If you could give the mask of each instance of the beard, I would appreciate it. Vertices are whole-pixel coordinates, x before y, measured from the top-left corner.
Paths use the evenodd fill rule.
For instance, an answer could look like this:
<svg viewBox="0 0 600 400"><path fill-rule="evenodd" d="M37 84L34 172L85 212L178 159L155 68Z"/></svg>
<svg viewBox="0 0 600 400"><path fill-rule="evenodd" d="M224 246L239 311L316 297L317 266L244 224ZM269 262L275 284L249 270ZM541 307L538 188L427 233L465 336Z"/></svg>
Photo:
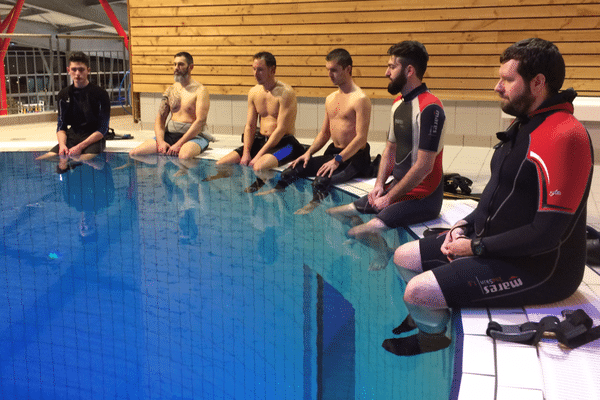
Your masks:
<svg viewBox="0 0 600 400"><path fill-rule="evenodd" d="M187 80L189 77L189 69L185 69L187 70L180 72L182 73L174 73L174 81L180 83L183 81Z"/></svg>
<svg viewBox="0 0 600 400"><path fill-rule="evenodd" d="M407 79L405 75L405 69L402 69L402 70L398 76L388 84L388 88L387 89L390 94L395 95L399 93L407 83Z"/></svg>
<svg viewBox="0 0 600 400"><path fill-rule="evenodd" d="M535 101L535 98L532 94L530 88L526 86L526 90L521 94L511 100L501 99L505 101L501 105L502 111L509 115L517 117L523 116L527 115L532 105Z"/></svg>

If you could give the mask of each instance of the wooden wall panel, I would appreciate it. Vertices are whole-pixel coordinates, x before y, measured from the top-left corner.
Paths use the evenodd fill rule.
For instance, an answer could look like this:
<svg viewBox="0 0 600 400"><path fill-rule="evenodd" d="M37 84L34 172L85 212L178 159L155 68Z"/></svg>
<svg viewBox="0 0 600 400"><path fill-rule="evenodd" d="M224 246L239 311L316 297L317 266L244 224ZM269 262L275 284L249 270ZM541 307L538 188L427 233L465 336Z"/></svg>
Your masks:
<svg viewBox="0 0 600 400"><path fill-rule="evenodd" d="M384 76L387 59L386 51L391 44L408 39L422 41L428 49L430 60L425 80L430 88L443 99L496 100L493 89L496 82L500 52L516 41L530 37L541 37L555 42L563 54L567 65L567 78L564 87L574 87L582 96L600 96L600 4L595 0L458 0L450 3L444 0L405 0L401 2L376 0L179 0L176 5L170 0L128 0L133 84L133 92L161 92L172 83L172 56L179 51L189 51L195 58L194 78L204 83L213 94L246 95L249 88L255 84L251 71L252 55L261 50L271 51L276 57L278 64L277 76L294 87L299 96L324 97L334 89L326 73L324 56L333 48L344 47L353 55L355 81L373 97L390 97L386 90L388 81Z"/></svg>

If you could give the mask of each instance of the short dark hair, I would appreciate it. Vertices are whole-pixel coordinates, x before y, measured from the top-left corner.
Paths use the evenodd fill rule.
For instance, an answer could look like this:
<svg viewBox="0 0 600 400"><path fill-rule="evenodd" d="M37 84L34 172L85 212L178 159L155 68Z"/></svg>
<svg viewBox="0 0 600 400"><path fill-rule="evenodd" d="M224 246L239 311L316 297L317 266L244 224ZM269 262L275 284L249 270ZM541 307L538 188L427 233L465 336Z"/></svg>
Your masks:
<svg viewBox="0 0 600 400"><path fill-rule="evenodd" d="M262 59L264 60L267 67L276 67L276 61L275 57L271 53L264 51L255 54L253 57L254 60L258 59Z"/></svg>
<svg viewBox="0 0 600 400"><path fill-rule="evenodd" d="M541 73L545 77L550 93L558 93L564 82L565 76L565 64L562 56L556 45L549 41L537 38L529 38L515 43L507 48L500 57L500 62L503 64L511 60L520 61L516 71L528 83L536 76Z"/></svg>
<svg viewBox="0 0 600 400"><path fill-rule="evenodd" d="M174 57L174 58L178 57L182 57L186 59L186 61L188 64L189 65L194 63L192 55L190 53L184 51L177 53Z"/></svg>
<svg viewBox="0 0 600 400"><path fill-rule="evenodd" d="M342 48L338 48L329 52L326 57L326 61L334 61L343 68L353 65L352 60L350 53L346 50Z"/></svg>
<svg viewBox="0 0 600 400"><path fill-rule="evenodd" d="M88 55L81 51L75 51L71 53L70 54L68 60L69 64L73 62L77 63L81 63L85 65L88 68L90 68L90 59Z"/></svg>
<svg viewBox="0 0 600 400"><path fill-rule="evenodd" d="M408 65L411 65L415 68L416 74L419 79L423 79L427 66L429 56L425 47L423 44L417 41L405 41L392 45L388 50L388 55L397 57L401 59L401 62L404 68Z"/></svg>

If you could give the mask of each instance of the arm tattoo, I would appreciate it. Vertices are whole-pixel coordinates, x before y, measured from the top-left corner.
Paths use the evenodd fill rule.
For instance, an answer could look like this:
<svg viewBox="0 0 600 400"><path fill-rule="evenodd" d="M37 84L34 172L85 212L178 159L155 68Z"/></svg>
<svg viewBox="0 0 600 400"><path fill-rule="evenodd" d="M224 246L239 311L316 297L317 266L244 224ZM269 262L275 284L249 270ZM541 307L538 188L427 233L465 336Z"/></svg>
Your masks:
<svg viewBox="0 0 600 400"><path fill-rule="evenodd" d="M167 96L163 96L159 107L159 114L165 116L170 112L170 108L168 98Z"/></svg>

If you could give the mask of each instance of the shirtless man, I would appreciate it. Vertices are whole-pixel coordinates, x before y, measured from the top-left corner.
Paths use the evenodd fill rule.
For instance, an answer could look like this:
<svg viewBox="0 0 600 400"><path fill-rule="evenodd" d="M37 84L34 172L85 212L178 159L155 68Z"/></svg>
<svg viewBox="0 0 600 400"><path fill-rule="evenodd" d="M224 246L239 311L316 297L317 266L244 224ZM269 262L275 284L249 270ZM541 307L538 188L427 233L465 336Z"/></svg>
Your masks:
<svg viewBox="0 0 600 400"><path fill-rule="evenodd" d="M252 66L257 83L248 93L248 103L247 120L243 136L243 145L218 160L217 165L237 164L251 166L254 171L264 171L285 164L301 155L304 151L304 147L294 138L297 107L296 95L291 87L275 78L276 64L275 57L269 52L258 52L253 58ZM210 180L226 177L230 175L230 171L220 169L217 175L205 179ZM259 178L246 192L258 190L265 182ZM260 129L256 129L260 117Z"/></svg>
<svg viewBox="0 0 600 400"><path fill-rule="evenodd" d="M298 210L295 214L305 214L311 212L328 194L331 185L342 183L354 178L368 169L370 165L370 147L367 141L368 127L370 122L371 104L370 100L362 90L352 80L352 59L349 53L344 49L335 49L326 56L326 66L331 80L339 89L327 96L325 105L326 111L325 117L320 131L312 144L306 152L295 160L282 174L281 178L274 189L256 194L261 195L283 190L297 179L311 176L315 176L313 183L313 199L309 204ZM332 142L322 156L311 157L326 145L330 138Z"/></svg>
<svg viewBox="0 0 600 400"><path fill-rule="evenodd" d="M205 132L207 116L209 109L209 93L203 85L191 78L190 74L194 66L192 56L186 52L180 52L174 56L174 75L175 83L165 91L155 122L155 139L149 139L129 152L130 156L137 156L153 154L162 154L177 156L181 159L191 159L202 153L208 146L209 141L213 141L212 136ZM168 114L172 115L167 124Z"/></svg>

